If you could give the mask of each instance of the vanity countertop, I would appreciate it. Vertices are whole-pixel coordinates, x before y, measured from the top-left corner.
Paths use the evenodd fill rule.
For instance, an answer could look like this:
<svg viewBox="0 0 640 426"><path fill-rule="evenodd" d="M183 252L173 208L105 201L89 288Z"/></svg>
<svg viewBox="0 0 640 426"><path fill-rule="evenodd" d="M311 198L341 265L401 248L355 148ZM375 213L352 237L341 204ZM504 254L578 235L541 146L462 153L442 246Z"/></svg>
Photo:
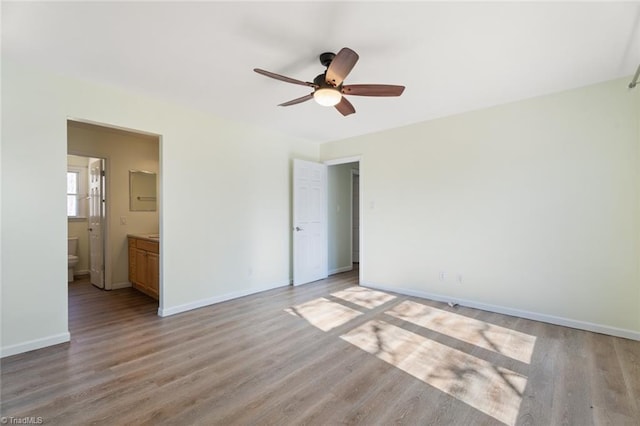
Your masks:
<svg viewBox="0 0 640 426"><path fill-rule="evenodd" d="M128 234L127 236L130 238L134 238L155 242L159 242L159 234Z"/></svg>

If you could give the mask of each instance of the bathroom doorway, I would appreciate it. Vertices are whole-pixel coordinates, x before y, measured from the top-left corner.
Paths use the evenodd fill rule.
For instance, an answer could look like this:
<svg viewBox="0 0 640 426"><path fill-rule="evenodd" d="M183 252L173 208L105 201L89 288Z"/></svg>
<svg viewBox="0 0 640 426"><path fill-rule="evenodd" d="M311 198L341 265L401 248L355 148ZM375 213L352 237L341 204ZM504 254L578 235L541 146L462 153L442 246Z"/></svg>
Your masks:
<svg viewBox="0 0 640 426"><path fill-rule="evenodd" d="M86 199L87 203L84 223L69 220L69 234L84 232L85 244L79 245L81 259L86 258L85 274L89 275L94 286L108 290L118 289L132 286L129 274L129 256L128 235L133 234L159 235L159 206L151 210L142 210L132 207L130 196L130 176L132 170L144 170L157 175L157 182L161 183L159 167L160 136L76 120L67 120L67 152L78 157L87 157L99 160L90 166L86 162L87 179L91 178L91 194L87 182ZM89 200L93 211L89 213ZM162 194L158 186L158 197Z"/></svg>
<svg viewBox="0 0 640 426"><path fill-rule="evenodd" d="M69 154L67 158L67 199L68 239L74 240L74 244L69 245L69 255L74 256L74 261L69 263L69 282L73 281L74 277L85 276L89 277L92 284L99 288L104 288L105 282L105 269L104 269L106 209L105 204L106 183L104 177L104 171L106 167L106 159L86 156Z"/></svg>

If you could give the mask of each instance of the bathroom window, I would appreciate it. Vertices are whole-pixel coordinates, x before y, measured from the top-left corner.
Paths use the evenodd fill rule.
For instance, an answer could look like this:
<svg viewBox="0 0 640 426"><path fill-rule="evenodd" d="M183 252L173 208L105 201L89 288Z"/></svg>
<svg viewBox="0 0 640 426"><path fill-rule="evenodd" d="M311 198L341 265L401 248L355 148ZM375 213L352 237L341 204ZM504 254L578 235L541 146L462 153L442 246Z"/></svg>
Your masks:
<svg viewBox="0 0 640 426"><path fill-rule="evenodd" d="M70 217L79 217L79 172L71 171L67 171L67 215Z"/></svg>
<svg viewBox="0 0 640 426"><path fill-rule="evenodd" d="M85 220L87 212L87 189L88 185L87 178L87 171L86 167L67 166L67 215L70 220Z"/></svg>

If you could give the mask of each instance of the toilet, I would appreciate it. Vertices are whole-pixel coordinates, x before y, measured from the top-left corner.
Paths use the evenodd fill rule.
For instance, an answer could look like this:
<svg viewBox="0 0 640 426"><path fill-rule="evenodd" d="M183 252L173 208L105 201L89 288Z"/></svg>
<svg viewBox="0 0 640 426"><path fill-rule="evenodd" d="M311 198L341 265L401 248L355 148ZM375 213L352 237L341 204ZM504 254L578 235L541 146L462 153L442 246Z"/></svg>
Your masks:
<svg viewBox="0 0 640 426"><path fill-rule="evenodd" d="M68 282L74 282L74 269L77 264L79 259L77 255L78 243L78 237L68 237Z"/></svg>

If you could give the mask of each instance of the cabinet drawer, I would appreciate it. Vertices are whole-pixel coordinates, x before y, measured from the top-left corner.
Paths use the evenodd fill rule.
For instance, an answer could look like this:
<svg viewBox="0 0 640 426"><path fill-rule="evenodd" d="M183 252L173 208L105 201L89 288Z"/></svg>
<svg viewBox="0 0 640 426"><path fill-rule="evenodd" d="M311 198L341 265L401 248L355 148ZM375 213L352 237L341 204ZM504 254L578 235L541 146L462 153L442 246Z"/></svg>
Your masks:
<svg viewBox="0 0 640 426"><path fill-rule="evenodd" d="M148 251L154 253L159 253L159 244L158 242L154 242L138 239L136 242L136 247L139 249Z"/></svg>

